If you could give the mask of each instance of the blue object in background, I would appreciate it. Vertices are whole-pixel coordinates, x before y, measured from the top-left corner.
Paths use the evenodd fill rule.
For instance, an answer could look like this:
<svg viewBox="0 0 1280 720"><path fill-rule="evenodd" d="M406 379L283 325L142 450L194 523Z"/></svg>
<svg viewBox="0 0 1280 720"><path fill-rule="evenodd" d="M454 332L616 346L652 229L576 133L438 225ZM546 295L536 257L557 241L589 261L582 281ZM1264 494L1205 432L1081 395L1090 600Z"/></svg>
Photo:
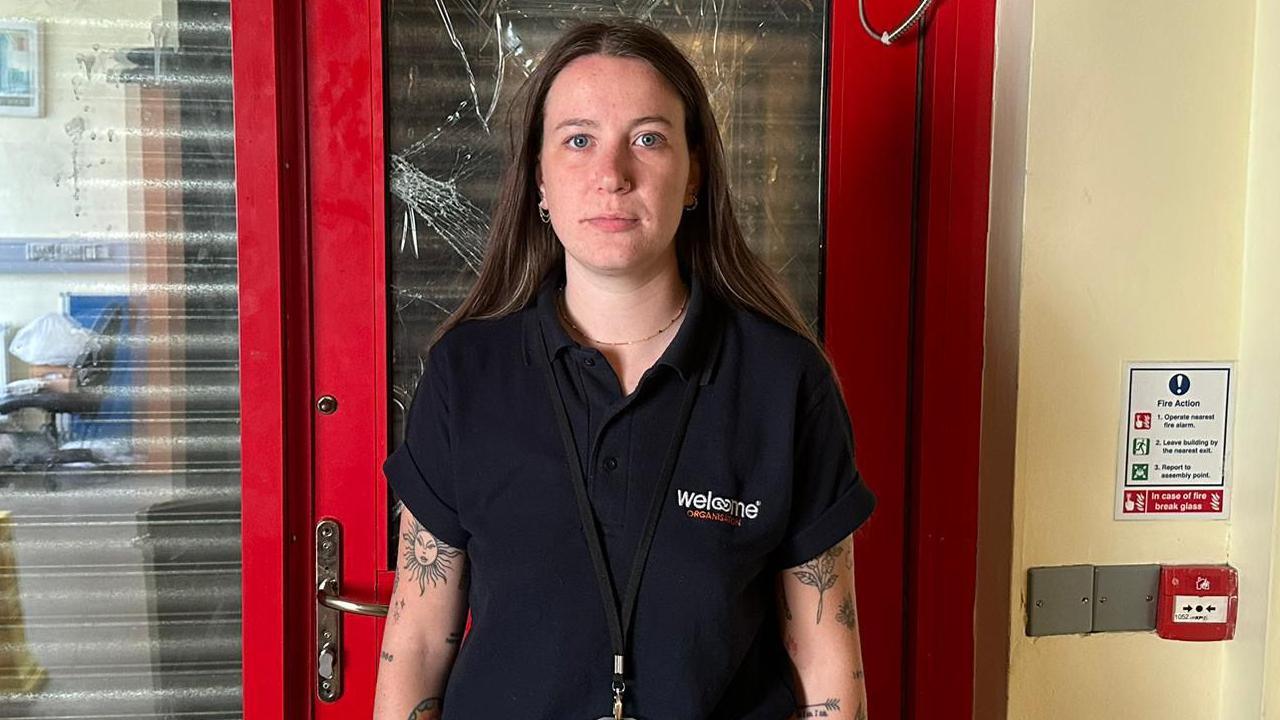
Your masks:
<svg viewBox="0 0 1280 720"><path fill-rule="evenodd" d="M129 296L108 295L87 295L67 293L64 296L64 313L74 319L86 328L93 329L103 310L114 304L128 305L130 299Z"/></svg>
<svg viewBox="0 0 1280 720"><path fill-rule="evenodd" d="M72 415L69 422L69 439L83 440L100 439L127 439L131 437L131 419L134 413L131 393L112 392L108 390L98 411L91 416ZM124 309L124 324L118 332L118 336L127 336L138 332L136 319L130 311L130 297L118 295L95 295L64 293L64 313L88 329L98 330L105 311ZM138 343L121 343L116 345L106 386L110 388L128 387L134 384L137 365L132 356Z"/></svg>

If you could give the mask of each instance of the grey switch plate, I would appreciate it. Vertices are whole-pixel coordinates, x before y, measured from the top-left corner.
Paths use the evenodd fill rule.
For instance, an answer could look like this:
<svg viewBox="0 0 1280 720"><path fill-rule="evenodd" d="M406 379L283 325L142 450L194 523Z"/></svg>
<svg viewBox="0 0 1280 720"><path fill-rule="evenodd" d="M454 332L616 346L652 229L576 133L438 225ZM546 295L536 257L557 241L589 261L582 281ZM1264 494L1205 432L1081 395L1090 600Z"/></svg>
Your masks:
<svg viewBox="0 0 1280 720"><path fill-rule="evenodd" d="M1147 631L1155 629L1160 571L1160 565L1120 565L1116 566L1096 566L1094 576L1093 632L1121 631Z"/></svg>
<svg viewBox="0 0 1280 720"><path fill-rule="evenodd" d="M1069 566L1029 568L1028 573L1027 616L1027 636L1036 636L1089 633L1093 628L1094 565L1074 565Z"/></svg>

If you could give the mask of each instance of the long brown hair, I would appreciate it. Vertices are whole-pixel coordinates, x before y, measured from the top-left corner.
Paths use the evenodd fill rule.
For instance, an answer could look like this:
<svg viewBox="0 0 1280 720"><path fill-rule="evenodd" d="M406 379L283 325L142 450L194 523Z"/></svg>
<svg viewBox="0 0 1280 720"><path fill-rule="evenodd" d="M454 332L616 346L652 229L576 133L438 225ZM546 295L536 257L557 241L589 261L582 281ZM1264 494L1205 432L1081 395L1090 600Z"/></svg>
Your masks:
<svg viewBox="0 0 1280 720"><path fill-rule="evenodd" d="M508 112L510 164L503 175L493 212L487 248L478 279L461 305L436 329L432 343L463 320L501 317L527 306L547 273L563 259L563 249L549 225L540 221L536 205L535 171L541 149L545 99L555 78L571 61L586 55L597 54L645 60L670 83L684 103L688 146L697 154L703 173L696 209L684 214L675 239L679 263L697 275L706 290L726 302L758 313L796 331L823 350L776 274L750 249L744 239L732 205L721 139L704 84L690 62L667 37L655 29L630 21L586 22L570 29L549 48L533 74L523 84Z"/></svg>

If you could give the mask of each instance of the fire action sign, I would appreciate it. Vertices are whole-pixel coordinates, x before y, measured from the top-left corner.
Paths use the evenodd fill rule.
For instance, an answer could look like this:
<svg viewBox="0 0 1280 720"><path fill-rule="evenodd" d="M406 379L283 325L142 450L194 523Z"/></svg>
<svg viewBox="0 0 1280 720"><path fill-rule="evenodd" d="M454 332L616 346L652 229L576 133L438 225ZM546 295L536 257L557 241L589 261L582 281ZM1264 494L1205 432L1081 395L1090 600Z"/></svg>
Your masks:
<svg viewBox="0 0 1280 720"><path fill-rule="evenodd" d="M1115 515L1116 520L1193 519L1226 519L1229 515L1231 487L1231 445L1234 405L1233 389L1234 363L1130 363L1125 367L1123 428L1120 437Z"/></svg>

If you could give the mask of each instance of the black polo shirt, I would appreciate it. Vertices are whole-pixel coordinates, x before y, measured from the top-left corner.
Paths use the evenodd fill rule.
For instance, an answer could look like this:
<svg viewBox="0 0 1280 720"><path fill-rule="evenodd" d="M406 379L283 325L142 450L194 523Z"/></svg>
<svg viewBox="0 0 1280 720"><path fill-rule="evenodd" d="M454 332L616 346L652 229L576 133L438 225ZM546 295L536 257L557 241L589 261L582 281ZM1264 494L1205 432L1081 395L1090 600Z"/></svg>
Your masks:
<svg viewBox="0 0 1280 720"><path fill-rule="evenodd" d="M875 501L855 469L849 416L824 359L806 339L769 319L728 305L691 278L686 318L664 353L627 397L603 354L575 343L557 320L556 296L564 275L551 272L528 307L500 319L467 321L453 328L432 348L407 418L405 441L385 462L384 472L412 515L441 540L466 551L471 568L470 603L473 625L460 650L445 692L445 720L529 719L594 720L610 712L611 651L608 628L546 382L542 332L567 406L583 470L616 587L624 587L685 383L701 383L646 566L636 608L630 648L626 715L643 720L782 720L795 711L793 682L775 611L775 577L842 540L869 516Z"/></svg>

